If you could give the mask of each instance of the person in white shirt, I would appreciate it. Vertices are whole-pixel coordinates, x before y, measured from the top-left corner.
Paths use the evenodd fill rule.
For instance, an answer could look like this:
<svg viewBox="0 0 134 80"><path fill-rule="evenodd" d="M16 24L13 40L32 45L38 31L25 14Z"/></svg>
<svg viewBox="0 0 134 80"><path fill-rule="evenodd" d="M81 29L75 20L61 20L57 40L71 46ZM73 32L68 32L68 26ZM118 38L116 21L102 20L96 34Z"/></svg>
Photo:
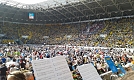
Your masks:
<svg viewBox="0 0 134 80"><path fill-rule="evenodd" d="M14 71L18 71L20 69L18 68L13 64L10 66L10 72L9 70L10 73Z"/></svg>

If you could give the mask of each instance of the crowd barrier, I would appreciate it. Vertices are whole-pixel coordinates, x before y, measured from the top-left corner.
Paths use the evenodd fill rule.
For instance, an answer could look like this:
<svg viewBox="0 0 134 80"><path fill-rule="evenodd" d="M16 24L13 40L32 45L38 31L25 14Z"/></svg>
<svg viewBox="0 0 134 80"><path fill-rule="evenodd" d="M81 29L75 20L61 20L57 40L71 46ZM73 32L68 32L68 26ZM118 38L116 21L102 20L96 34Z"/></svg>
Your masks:
<svg viewBox="0 0 134 80"><path fill-rule="evenodd" d="M89 50L87 49L111 49L111 48L119 50L124 50L134 52L134 48L119 48L107 47L95 47L83 46L75 46L63 45L45 45L48 46L53 46L64 47L68 48L68 47L72 48L70 47L77 48L81 49L81 48Z"/></svg>
<svg viewBox="0 0 134 80"><path fill-rule="evenodd" d="M117 75L112 73L112 71L108 71L108 72L101 74L100 75L103 80L115 80L119 77ZM120 71L120 69L118 68L119 73Z"/></svg>

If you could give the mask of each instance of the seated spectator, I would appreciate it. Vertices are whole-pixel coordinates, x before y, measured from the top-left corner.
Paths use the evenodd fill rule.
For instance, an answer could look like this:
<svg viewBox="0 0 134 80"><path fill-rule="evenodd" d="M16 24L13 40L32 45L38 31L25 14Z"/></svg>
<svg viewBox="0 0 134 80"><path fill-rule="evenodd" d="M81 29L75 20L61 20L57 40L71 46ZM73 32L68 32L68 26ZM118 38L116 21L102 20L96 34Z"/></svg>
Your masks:
<svg viewBox="0 0 134 80"><path fill-rule="evenodd" d="M2 63L6 63L6 58L4 57L1 58Z"/></svg>
<svg viewBox="0 0 134 80"><path fill-rule="evenodd" d="M5 66L5 62L4 65L3 63L0 69L0 80L6 80L7 71L7 67Z"/></svg>
<svg viewBox="0 0 134 80"><path fill-rule="evenodd" d="M9 67L10 67L10 65L20 66L19 65L19 63L17 63L15 58L9 62L6 63L6 66Z"/></svg>
<svg viewBox="0 0 134 80"><path fill-rule="evenodd" d="M7 76L7 80L26 80L26 78L24 74L20 71L15 71L11 73Z"/></svg>
<svg viewBox="0 0 134 80"><path fill-rule="evenodd" d="M26 77L26 80L34 80L34 76L33 76L32 72L31 72L27 70L23 71L23 72Z"/></svg>
<svg viewBox="0 0 134 80"><path fill-rule="evenodd" d="M16 71L18 71L20 69L18 68L13 64L10 66L10 73Z"/></svg>

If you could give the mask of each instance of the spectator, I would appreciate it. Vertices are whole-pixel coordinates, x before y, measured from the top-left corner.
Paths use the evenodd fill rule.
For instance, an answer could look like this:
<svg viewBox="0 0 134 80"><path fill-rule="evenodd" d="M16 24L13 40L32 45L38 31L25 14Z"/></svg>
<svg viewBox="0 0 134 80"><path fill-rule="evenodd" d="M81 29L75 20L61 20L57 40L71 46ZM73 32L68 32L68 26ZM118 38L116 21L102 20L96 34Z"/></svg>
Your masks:
<svg viewBox="0 0 134 80"><path fill-rule="evenodd" d="M8 72L8 70L5 64L6 63L3 63L0 69L0 80L6 80L6 76Z"/></svg>
<svg viewBox="0 0 134 80"><path fill-rule="evenodd" d="M6 58L3 56L1 59L2 63L6 63Z"/></svg>
<svg viewBox="0 0 134 80"><path fill-rule="evenodd" d="M26 80L34 80L34 76L33 76L32 72L31 72L27 70L23 71L23 72L26 78Z"/></svg>
<svg viewBox="0 0 134 80"><path fill-rule="evenodd" d="M10 73L16 71L18 71L20 69L18 68L13 64L10 66L10 71L9 69Z"/></svg>
<svg viewBox="0 0 134 80"><path fill-rule="evenodd" d="M26 69L26 62L25 58L22 58L20 61L20 68L25 69Z"/></svg>
<svg viewBox="0 0 134 80"><path fill-rule="evenodd" d="M19 63L17 63L15 58L14 57L12 61L11 59L11 61L6 63L7 68L11 66L10 65L20 66L19 65Z"/></svg>
<svg viewBox="0 0 134 80"><path fill-rule="evenodd" d="M20 71L15 71L11 73L7 76L7 80L26 80L26 78L24 74Z"/></svg>

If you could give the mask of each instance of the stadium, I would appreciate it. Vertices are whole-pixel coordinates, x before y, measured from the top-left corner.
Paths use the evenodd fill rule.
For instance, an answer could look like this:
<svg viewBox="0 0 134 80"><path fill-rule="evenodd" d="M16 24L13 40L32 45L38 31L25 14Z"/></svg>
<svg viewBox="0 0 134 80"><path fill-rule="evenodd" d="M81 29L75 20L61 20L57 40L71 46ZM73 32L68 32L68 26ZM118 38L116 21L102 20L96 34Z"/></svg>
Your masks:
<svg viewBox="0 0 134 80"><path fill-rule="evenodd" d="M104 57L107 56L111 56L117 68L117 63L127 65L127 63L134 63L134 0L44 0L44 1L31 4L26 3L18 2L14 0L0 0L0 55L3 62L3 58L7 60L8 58L12 60L16 59L22 60L19 64L26 65L26 63L31 64L26 58L34 60L54 57L57 55L64 55L68 56L67 61L70 69L73 75L75 75L74 80L82 80L79 72L76 71L76 66L93 62L96 69L99 74L105 80L111 80L111 72L109 76L109 71L107 66L106 68ZM101 64L105 65L105 70L100 66ZM24 66L20 68L29 69ZM107 73L108 71L108 76L102 73ZM23 64L23 59L25 62L24 64Z"/></svg>

